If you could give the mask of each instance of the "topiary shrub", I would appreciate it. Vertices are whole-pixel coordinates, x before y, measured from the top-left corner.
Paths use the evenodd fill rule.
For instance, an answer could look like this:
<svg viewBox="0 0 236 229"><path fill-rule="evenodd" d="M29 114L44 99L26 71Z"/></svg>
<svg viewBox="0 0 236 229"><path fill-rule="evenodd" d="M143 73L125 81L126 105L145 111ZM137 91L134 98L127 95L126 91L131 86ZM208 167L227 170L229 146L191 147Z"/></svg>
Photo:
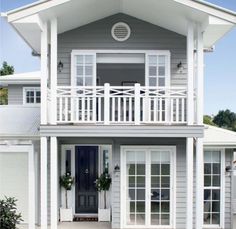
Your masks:
<svg viewBox="0 0 236 229"><path fill-rule="evenodd" d="M5 199L0 199L0 228L3 229L15 229L17 228L16 225L23 221L20 213L17 213L17 208L16 204L17 200L13 197L5 197Z"/></svg>

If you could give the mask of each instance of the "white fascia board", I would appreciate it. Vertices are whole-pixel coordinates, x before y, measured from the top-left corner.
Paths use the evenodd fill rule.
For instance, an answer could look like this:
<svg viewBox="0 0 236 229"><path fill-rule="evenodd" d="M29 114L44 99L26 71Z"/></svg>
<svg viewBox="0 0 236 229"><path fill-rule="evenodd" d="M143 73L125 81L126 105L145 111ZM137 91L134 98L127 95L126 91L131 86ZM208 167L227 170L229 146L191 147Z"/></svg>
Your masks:
<svg viewBox="0 0 236 229"><path fill-rule="evenodd" d="M26 17L39 13L41 11L46 10L59 5L72 1L70 0L51 0L49 1L42 1L35 3L37 4L32 4L25 6L26 7L16 9L12 11L6 12L6 13L8 17L8 22L12 22L20 19Z"/></svg>
<svg viewBox="0 0 236 229"><path fill-rule="evenodd" d="M197 10L204 12L208 14L225 20L232 23L236 24L236 13L223 8L219 7L215 5L209 4L205 2L200 1L186 0L173 0L176 2L194 9Z"/></svg>

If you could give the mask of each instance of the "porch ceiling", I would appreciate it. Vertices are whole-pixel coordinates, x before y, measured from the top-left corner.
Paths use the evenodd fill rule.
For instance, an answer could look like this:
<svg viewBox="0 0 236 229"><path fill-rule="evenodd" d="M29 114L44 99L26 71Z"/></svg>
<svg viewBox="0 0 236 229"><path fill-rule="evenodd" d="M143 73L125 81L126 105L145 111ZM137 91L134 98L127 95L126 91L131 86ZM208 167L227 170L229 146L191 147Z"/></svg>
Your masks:
<svg viewBox="0 0 236 229"><path fill-rule="evenodd" d="M183 35L187 35L187 24L189 20L202 24L205 35L204 39L206 47L210 47L220 38L233 27L236 22L236 14L199 1L185 0L111 0L56 0L50 0L46 1L40 1L37 3L24 8L9 12L6 14L8 19L20 34L32 48L39 52L40 48L40 42L37 42L36 36L39 36L40 26L40 20L46 21L54 17L58 17L58 32L61 33L87 24L92 22L117 13L123 13L162 27ZM39 20L32 22L32 15L39 15ZM38 28L34 28L36 24L39 24ZM25 21L20 21L23 17ZM30 16L31 20L27 21ZM216 18L219 20L212 20Z"/></svg>

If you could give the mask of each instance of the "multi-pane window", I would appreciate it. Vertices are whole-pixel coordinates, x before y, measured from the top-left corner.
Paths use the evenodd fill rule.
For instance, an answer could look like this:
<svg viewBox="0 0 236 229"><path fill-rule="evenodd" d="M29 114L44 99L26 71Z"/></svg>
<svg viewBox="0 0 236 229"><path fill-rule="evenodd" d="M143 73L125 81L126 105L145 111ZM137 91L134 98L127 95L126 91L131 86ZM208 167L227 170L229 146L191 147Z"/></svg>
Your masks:
<svg viewBox="0 0 236 229"><path fill-rule="evenodd" d="M41 95L40 88L24 88L24 103L27 104L40 104L41 100Z"/></svg>
<svg viewBox="0 0 236 229"><path fill-rule="evenodd" d="M156 151L158 152L153 151L152 153L151 151L151 224L154 225L169 225L170 223L170 152L168 151Z"/></svg>
<svg viewBox="0 0 236 229"><path fill-rule="evenodd" d="M204 152L204 218L204 224L207 225L220 225L220 213L221 204L220 200L221 192L221 151L210 151L210 150Z"/></svg>
<svg viewBox="0 0 236 229"><path fill-rule="evenodd" d="M148 81L149 86L157 86L162 87L166 86L167 67L167 56L165 55L149 55L148 58L148 69L149 83Z"/></svg>
<svg viewBox="0 0 236 229"><path fill-rule="evenodd" d="M82 54L81 55L77 55L75 56L76 74L76 86L90 86L94 85L94 76L95 66L94 67L95 60L94 62L95 57L94 55L86 54L87 55Z"/></svg>
<svg viewBox="0 0 236 229"><path fill-rule="evenodd" d="M145 163L146 159L145 158L146 156L145 151L128 151L126 156L127 172L127 189L128 193L127 204L129 211L128 210L127 220L127 224L130 225L145 225L145 206L146 198L145 191L146 167Z"/></svg>

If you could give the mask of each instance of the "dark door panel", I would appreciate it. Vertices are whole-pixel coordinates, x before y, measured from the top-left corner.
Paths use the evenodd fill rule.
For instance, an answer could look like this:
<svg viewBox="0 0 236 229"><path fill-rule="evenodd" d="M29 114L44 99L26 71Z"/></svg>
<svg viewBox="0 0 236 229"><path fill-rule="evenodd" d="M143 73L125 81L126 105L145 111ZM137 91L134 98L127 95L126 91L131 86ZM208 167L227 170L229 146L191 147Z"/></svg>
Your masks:
<svg viewBox="0 0 236 229"><path fill-rule="evenodd" d="M95 182L98 176L98 146L76 146L75 157L75 167L76 185L75 183L76 190L75 194L76 208L76 213L98 213L98 193L95 186Z"/></svg>

